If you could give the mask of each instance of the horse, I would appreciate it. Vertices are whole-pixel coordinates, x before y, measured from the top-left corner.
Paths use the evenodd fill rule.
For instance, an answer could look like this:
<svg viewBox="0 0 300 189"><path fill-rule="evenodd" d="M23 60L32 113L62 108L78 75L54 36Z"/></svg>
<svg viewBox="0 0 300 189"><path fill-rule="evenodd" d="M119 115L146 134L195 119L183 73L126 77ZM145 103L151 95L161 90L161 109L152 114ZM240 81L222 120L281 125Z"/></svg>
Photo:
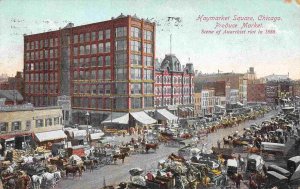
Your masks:
<svg viewBox="0 0 300 189"><path fill-rule="evenodd" d="M145 149L147 154L149 150L152 149L156 151L156 149L158 149L159 148L158 143L153 144L154 143L149 144L145 144Z"/></svg>
<svg viewBox="0 0 300 189"><path fill-rule="evenodd" d="M124 160L127 155L128 157L128 154L126 153L121 153L119 154L113 155L113 159L116 165L116 163L117 159L121 159L123 164L124 162Z"/></svg>
<svg viewBox="0 0 300 189"><path fill-rule="evenodd" d="M61 173L57 171L58 172L51 173L47 172L42 175L42 181L44 182L45 186L50 186L54 188L54 187L61 178Z"/></svg>
<svg viewBox="0 0 300 189"><path fill-rule="evenodd" d="M68 177L68 174L72 173L73 174L73 178L75 177L77 172L78 172L80 177L82 176L82 167L81 169L80 165L68 165L65 167L66 173L66 177Z"/></svg>
<svg viewBox="0 0 300 189"><path fill-rule="evenodd" d="M172 159L170 160L180 162L185 162L185 159L172 153L172 154L168 156L168 159Z"/></svg>
<svg viewBox="0 0 300 189"><path fill-rule="evenodd" d="M90 172L92 172L95 167L97 162L99 161L96 160L84 160L84 163L83 163L85 166L90 168Z"/></svg>
<svg viewBox="0 0 300 189"><path fill-rule="evenodd" d="M32 181L33 189L40 189L41 183L42 185L43 177L42 176L34 175L31 177Z"/></svg>

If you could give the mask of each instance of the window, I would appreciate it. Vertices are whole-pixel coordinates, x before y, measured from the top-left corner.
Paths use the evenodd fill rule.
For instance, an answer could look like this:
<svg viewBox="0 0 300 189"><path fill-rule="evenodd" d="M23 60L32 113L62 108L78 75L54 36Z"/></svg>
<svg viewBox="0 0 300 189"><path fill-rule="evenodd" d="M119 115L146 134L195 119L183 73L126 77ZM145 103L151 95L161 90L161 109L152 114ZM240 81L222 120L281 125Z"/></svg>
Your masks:
<svg viewBox="0 0 300 189"><path fill-rule="evenodd" d="M131 94L141 94L142 90L141 92L141 85L142 87L141 83L131 83Z"/></svg>
<svg viewBox="0 0 300 189"><path fill-rule="evenodd" d="M48 39L45 39L44 42L44 47L48 47Z"/></svg>
<svg viewBox="0 0 300 189"><path fill-rule="evenodd" d="M144 72L144 79L147 80L153 80L153 72L154 71L145 69Z"/></svg>
<svg viewBox="0 0 300 189"><path fill-rule="evenodd" d="M99 84L98 87L98 94L104 94L104 88L103 84Z"/></svg>
<svg viewBox="0 0 300 189"><path fill-rule="evenodd" d="M103 109L103 100L104 99L100 98L96 101L98 101L98 109Z"/></svg>
<svg viewBox="0 0 300 189"><path fill-rule="evenodd" d="M127 36L127 27L120 27L116 28L116 37L123 37Z"/></svg>
<svg viewBox="0 0 300 189"><path fill-rule="evenodd" d="M144 40L152 40L152 32L147 30L144 30Z"/></svg>
<svg viewBox="0 0 300 189"><path fill-rule="evenodd" d="M39 41L35 41L35 49L38 49L38 45Z"/></svg>
<svg viewBox="0 0 300 189"><path fill-rule="evenodd" d="M141 59L141 55L131 54L130 57L131 65L142 65Z"/></svg>
<svg viewBox="0 0 300 189"><path fill-rule="evenodd" d="M128 107L127 98L125 97L118 97L117 99L116 97L115 104L116 109L128 109Z"/></svg>
<svg viewBox="0 0 300 189"><path fill-rule="evenodd" d="M54 46L57 47L58 45L58 38L55 38L54 41ZM69 36L68 35L68 37L69 37Z"/></svg>
<svg viewBox="0 0 300 189"><path fill-rule="evenodd" d="M92 70L91 73L91 79L96 79L96 70Z"/></svg>
<svg viewBox="0 0 300 189"><path fill-rule="evenodd" d="M121 54L116 54L115 59L115 64L116 66L121 65L126 65L127 63L127 54L125 53L119 53Z"/></svg>
<svg viewBox="0 0 300 189"><path fill-rule="evenodd" d="M105 56L105 65L108 66L110 65L110 56Z"/></svg>
<svg viewBox="0 0 300 189"><path fill-rule="evenodd" d="M74 84L74 91L73 89L74 94L76 94L80 91L77 89L79 89L78 85Z"/></svg>
<svg viewBox="0 0 300 189"><path fill-rule="evenodd" d="M105 52L110 52L110 42L106 42L105 45Z"/></svg>
<svg viewBox="0 0 300 189"><path fill-rule="evenodd" d="M141 80L142 78L142 69L136 68L131 68L130 72L131 70L131 79L134 80Z"/></svg>
<svg viewBox="0 0 300 189"><path fill-rule="evenodd" d="M8 132L8 122L0 122L0 130L1 134L3 132Z"/></svg>
<svg viewBox="0 0 300 189"><path fill-rule="evenodd" d="M145 53L151 54L152 52L152 44L144 43L144 50L143 48L144 52Z"/></svg>
<svg viewBox="0 0 300 189"><path fill-rule="evenodd" d="M26 43L26 50L30 50L30 43L28 43L30 42Z"/></svg>
<svg viewBox="0 0 300 189"><path fill-rule="evenodd" d="M96 54L97 52L97 45L96 44L92 44L91 49L91 54Z"/></svg>
<svg viewBox="0 0 300 189"><path fill-rule="evenodd" d="M86 33L85 36L85 42L89 42L90 40L90 33Z"/></svg>
<svg viewBox="0 0 300 189"><path fill-rule="evenodd" d="M83 47L85 46L80 46L80 55L84 55L85 48Z"/></svg>
<svg viewBox="0 0 300 189"><path fill-rule="evenodd" d="M115 71L116 80L127 80L127 68L116 68Z"/></svg>
<svg viewBox="0 0 300 189"><path fill-rule="evenodd" d="M148 56L144 56L143 62L144 60L144 66L153 66L153 58Z"/></svg>
<svg viewBox="0 0 300 189"><path fill-rule="evenodd" d="M16 131L21 130L21 121L14 121L16 122L12 122L11 132L12 131Z"/></svg>
<svg viewBox="0 0 300 189"><path fill-rule="evenodd" d="M137 41L131 41L130 46L132 47L130 49L132 50L130 51L141 52L141 42Z"/></svg>
<svg viewBox="0 0 300 189"><path fill-rule="evenodd" d="M97 66L97 58L96 57L92 57L91 60L91 66Z"/></svg>
<svg viewBox="0 0 300 189"><path fill-rule="evenodd" d="M98 79L102 80L103 78L103 70L98 70Z"/></svg>
<svg viewBox="0 0 300 189"><path fill-rule="evenodd" d="M110 30L108 29L109 30L105 30L105 37L106 39L110 39Z"/></svg>
<svg viewBox="0 0 300 189"><path fill-rule="evenodd" d="M116 94L127 94L127 88L128 84L126 83L116 83L115 87L116 91Z"/></svg>
<svg viewBox="0 0 300 189"><path fill-rule="evenodd" d="M104 57L100 56L98 58L98 66L101 67L103 66L103 58Z"/></svg>
<svg viewBox="0 0 300 189"><path fill-rule="evenodd" d="M74 44L77 43L78 43L78 35L74 35Z"/></svg>
<svg viewBox="0 0 300 189"><path fill-rule="evenodd" d="M80 34L80 43L83 43L84 41L84 34Z"/></svg>
<svg viewBox="0 0 300 189"><path fill-rule="evenodd" d="M99 43L98 46L98 51L99 53L103 53L104 52L104 48L103 43Z"/></svg>
<svg viewBox="0 0 300 189"><path fill-rule="evenodd" d="M153 94L153 84L151 83L144 83L144 94Z"/></svg>
<svg viewBox="0 0 300 189"><path fill-rule="evenodd" d="M93 94L97 94L97 89L96 85L92 85L91 88L92 95Z"/></svg>
<svg viewBox="0 0 300 189"><path fill-rule="evenodd" d="M141 29L135 27L131 27L131 37L140 38L141 38Z"/></svg>
<svg viewBox="0 0 300 189"><path fill-rule="evenodd" d="M98 40L103 40L103 31L99 31L98 36Z"/></svg>
<svg viewBox="0 0 300 189"><path fill-rule="evenodd" d="M29 120L26 121L26 126L25 130L28 131L31 129L31 121Z"/></svg>
<svg viewBox="0 0 300 189"><path fill-rule="evenodd" d="M78 54L78 47L74 47L73 52L74 56L77 56Z"/></svg>
<svg viewBox="0 0 300 189"><path fill-rule="evenodd" d="M85 48L85 55L91 54L90 53L90 45L86 45Z"/></svg>
<svg viewBox="0 0 300 189"><path fill-rule="evenodd" d="M111 78L111 70L105 70L105 80L110 80Z"/></svg>
<svg viewBox="0 0 300 189"><path fill-rule="evenodd" d="M59 117L54 117L54 125L59 125ZM77 101L77 98L76 99ZM75 102L75 99L74 100ZM74 102L74 104L75 104L75 103ZM76 104L77 104L77 103L76 102Z"/></svg>
<svg viewBox="0 0 300 189"><path fill-rule="evenodd" d="M111 92L111 87L108 83L106 86L105 84L105 94L110 94Z"/></svg>
<svg viewBox="0 0 300 189"><path fill-rule="evenodd" d="M131 98L131 108L133 109L142 108L142 98Z"/></svg>
<svg viewBox="0 0 300 189"><path fill-rule="evenodd" d="M154 105L154 104L153 101L154 103L153 97L144 97L144 107L153 107Z"/></svg>
<svg viewBox="0 0 300 189"><path fill-rule="evenodd" d="M73 64L74 67L78 67L78 59L74 59Z"/></svg>
<svg viewBox="0 0 300 189"><path fill-rule="evenodd" d="M116 46L115 44L116 48L116 51L127 50L127 40L125 39L123 40L117 40L116 42Z"/></svg>
<svg viewBox="0 0 300 189"><path fill-rule="evenodd" d="M53 47L54 45L54 41L51 37L50 42L50 47Z"/></svg>
<svg viewBox="0 0 300 189"><path fill-rule="evenodd" d="M95 41L96 39L96 32L92 32L91 35L92 41Z"/></svg>
<svg viewBox="0 0 300 189"><path fill-rule="evenodd" d="M80 67L84 67L85 62L84 64L84 58L80 58L80 59L79 63Z"/></svg>

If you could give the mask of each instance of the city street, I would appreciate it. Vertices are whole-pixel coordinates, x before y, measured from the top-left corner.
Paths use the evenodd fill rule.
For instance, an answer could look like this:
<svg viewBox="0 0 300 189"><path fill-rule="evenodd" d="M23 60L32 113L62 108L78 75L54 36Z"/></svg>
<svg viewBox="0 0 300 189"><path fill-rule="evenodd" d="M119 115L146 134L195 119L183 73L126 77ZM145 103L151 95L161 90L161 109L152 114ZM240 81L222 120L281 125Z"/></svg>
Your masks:
<svg viewBox="0 0 300 189"><path fill-rule="evenodd" d="M92 189L99 188L103 187L104 179L107 186L108 185L112 185L120 183L120 182L129 180L129 172L128 172L131 168L138 167L148 170L152 168L156 168L159 160L165 158L173 152L177 152L178 148L165 147L164 145L160 145L160 147L155 153L143 154L132 155L125 159L125 163L123 164L119 160L117 165L109 165L98 169L91 173L89 170L83 173L83 176L80 178L76 177L74 180L72 177L62 179L56 187L56 189L81 189L83 188L88 189ZM217 140L229 135L238 130L238 131L242 132L243 128L248 127L254 123L260 123L265 120L269 120L277 112L273 111L260 118L255 120L251 120L241 124L237 127L226 129L222 129L208 135L208 138L204 137L203 143L207 143L207 147L209 148L214 145L216 146ZM118 137L120 141L124 137L119 137ZM128 135L126 138L127 139L131 138Z"/></svg>

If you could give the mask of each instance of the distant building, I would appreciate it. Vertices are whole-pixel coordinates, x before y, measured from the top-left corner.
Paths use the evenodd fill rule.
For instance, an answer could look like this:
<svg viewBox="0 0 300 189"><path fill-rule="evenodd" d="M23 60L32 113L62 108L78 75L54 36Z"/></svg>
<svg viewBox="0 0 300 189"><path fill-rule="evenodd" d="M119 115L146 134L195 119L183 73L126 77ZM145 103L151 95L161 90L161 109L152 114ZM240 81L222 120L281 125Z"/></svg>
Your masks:
<svg viewBox="0 0 300 189"><path fill-rule="evenodd" d="M285 81L289 80L289 75L283 75L271 74L273 75L269 75L262 78L265 83L268 82L276 82Z"/></svg>
<svg viewBox="0 0 300 189"><path fill-rule="evenodd" d="M266 85L262 83L260 84L253 84L249 83L247 86L247 99L248 103L255 102L266 102Z"/></svg>
<svg viewBox="0 0 300 189"><path fill-rule="evenodd" d="M0 90L0 98L6 99L3 101L5 101L4 104L7 105L12 105L23 104L24 100L22 95L18 92L20 91L14 90Z"/></svg>
<svg viewBox="0 0 300 189"><path fill-rule="evenodd" d="M188 63L183 67L180 62L175 55L171 54L165 55L165 57L160 66L160 67L156 68L155 75L155 105L158 107L162 108L162 107L166 108L174 114L180 117L193 116L194 114L194 69L192 63Z"/></svg>
<svg viewBox="0 0 300 189"><path fill-rule="evenodd" d="M226 83L227 86L230 86L230 89L235 89L239 91L238 100L244 104L248 103L247 102L247 76L246 78L245 74L233 73L214 73L212 74L199 74L197 75L197 79L195 79L195 86L198 87L199 82L201 83L220 82L222 81Z"/></svg>
<svg viewBox="0 0 300 189"><path fill-rule="evenodd" d="M195 117L201 117L203 116L202 112L201 101L202 101L201 99L202 95L201 97L201 92L199 93L195 92L194 97L194 113Z"/></svg>
<svg viewBox="0 0 300 189"><path fill-rule="evenodd" d="M300 80L296 80L298 81L294 81L293 84L293 96L296 97L294 96L300 97Z"/></svg>

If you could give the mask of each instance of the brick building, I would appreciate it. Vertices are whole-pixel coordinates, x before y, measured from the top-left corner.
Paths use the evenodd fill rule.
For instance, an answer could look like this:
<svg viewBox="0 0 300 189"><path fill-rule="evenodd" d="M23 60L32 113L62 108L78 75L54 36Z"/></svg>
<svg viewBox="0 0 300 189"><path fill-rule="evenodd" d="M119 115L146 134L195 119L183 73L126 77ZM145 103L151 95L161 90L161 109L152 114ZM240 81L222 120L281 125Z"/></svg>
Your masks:
<svg viewBox="0 0 300 189"><path fill-rule="evenodd" d="M56 31L24 36L24 67L25 89L25 99L37 106L44 106L55 105L59 96L70 96L71 98L74 122L79 123L85 120L84 116L87 111L90 112L90 116L91 122L98 126L111 112L125 112L138 111L146 109L153 108L154 94L154 69L155 47L155 24L148 20L140 19L135 16L125 16L121 14L120 16L107 21L74 27L74 24L68 24L66 27Z"/></svg>
<svg viewBox="0 0 300 189"><path fill-rule="evenodd" d="M226 85L230 86L230 89L234 89L239 90L239 101L245 104L247 103L247 77L245 74L233 73L215 73L213 74L198 74L197 79L194 81L196 82L195 85L198 86L198 83L207 83L220 82L222 81L226 83Z"/></svg>
<svg viewBox="0 0 300 189"><path fill-rule="evenodd" d="M158 107L164 107L176 115L181 117L194 116L194 69L192 63L188 63L183 67L175 55L171 54L165 55L165 57L160 66L160 67L156 68L155 73L155 105Z"/></svg>
<svg viewBox="0 0 300 189"><path fill-rule="evenodd" d="M247 87L247 101L250 102L266 102L266 85L263 83L259 84L248 84Z"/></svg>

